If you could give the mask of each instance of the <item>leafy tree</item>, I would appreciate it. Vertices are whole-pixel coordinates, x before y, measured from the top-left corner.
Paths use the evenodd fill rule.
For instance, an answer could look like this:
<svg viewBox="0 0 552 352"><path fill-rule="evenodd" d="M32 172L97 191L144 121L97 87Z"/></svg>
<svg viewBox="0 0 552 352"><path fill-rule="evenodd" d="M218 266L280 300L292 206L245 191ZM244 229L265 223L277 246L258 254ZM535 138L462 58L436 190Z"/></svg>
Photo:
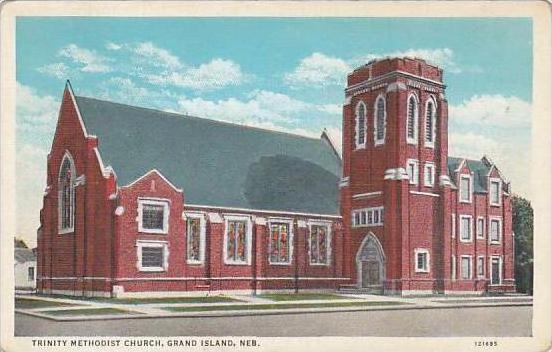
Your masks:
<svg viewBox="0 0 552 352"><path fill-rule="evenodd" d="M28 248L28 247L24 240L17 237L14 237L14 247L17 248Z"/></svg>
<svg viewBox="0 0 552 352"><path fill-rule="evenodd" d="M529 201L519 196L513 196L513 231L515 235L515 272L516 284L518 292L522 292L532 294L533 290L533 209Z"/></svg>

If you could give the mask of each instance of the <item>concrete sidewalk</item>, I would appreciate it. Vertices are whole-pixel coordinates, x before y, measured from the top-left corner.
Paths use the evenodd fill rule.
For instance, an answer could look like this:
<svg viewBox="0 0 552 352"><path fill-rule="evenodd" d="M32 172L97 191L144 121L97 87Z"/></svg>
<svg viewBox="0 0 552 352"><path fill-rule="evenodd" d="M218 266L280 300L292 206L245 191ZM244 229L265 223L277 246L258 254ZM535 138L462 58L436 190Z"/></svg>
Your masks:
<svg viewBox="0 0 552 352"><path fill-rule="evenodd" d="M170 317L211 317L257 315L335 312L368 311L416 309L460 308L506 306L532 306L532 297L528 296L488 297L437 297L433 296L423 297L411 297L386 296L363 294L336 294L344 298L338 299L299 300L275 301L259 297L239 295L224 295L227 297L239 300L234 302L198 303L123 303L48 297L23 295L16 295L16 298L21 298L72 304L75 306L44 307L23 309L15 309L16 312L58 321L72 321L118 319L155 318ZM91 310L109 308L121 311L114 314L51 315L47 312L79 310ZM221 307L221 310L191 311L184 312L172 311L165 308L182 307L212 308ZM386 302L390 305L355 305L339 307L323 306L338 303L355 303L364 304L370 302ZM255 309L254 306L262 306L267 304L274 305L298 305L298 308L287 308ZM250 306L246 309L227 310L227 306ZM299 307L305 304L317 304L321 307Z"/></svg>

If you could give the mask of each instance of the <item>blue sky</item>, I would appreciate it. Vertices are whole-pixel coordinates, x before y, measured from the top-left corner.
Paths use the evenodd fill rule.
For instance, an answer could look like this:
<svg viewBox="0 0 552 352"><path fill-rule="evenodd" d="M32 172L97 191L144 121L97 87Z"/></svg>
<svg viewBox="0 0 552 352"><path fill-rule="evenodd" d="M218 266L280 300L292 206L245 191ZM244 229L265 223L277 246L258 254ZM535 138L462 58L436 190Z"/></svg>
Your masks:
<svg viewBox="0 0 552 352"><path fill-rule="evenodd" d="M514 191L527 197L529 188L522 183L526 176L520 170L528 167L531 118L532 74L532 25L530 19L512 18L447 19L415 18L153 18L29 17L17 19L16 33L17 95L17 128L18 178L34 185L23 189L24 198L19 206L32 210L18 218L18 233L32 237L37 226L45 175L45 158L50 147L65 79L70 79L76 94L279 130L315 136L325 127L336 142L340 144L341 112L344 83L347 72L371 59L386 56L419 56L444 68L450 119L450 154L475 158L488 154L512 181Z"/></svg>

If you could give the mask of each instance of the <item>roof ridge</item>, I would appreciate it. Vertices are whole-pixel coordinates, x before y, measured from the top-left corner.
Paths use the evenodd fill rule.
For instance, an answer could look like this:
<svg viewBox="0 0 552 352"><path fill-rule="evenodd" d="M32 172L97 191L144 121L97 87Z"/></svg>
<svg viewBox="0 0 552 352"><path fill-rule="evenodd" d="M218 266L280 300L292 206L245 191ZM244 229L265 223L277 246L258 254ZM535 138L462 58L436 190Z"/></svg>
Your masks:
<svg viewBox="0 0 552 352"><path fill-rule="evenodd" d="M76 98L83 98L116 105L124 106L136 109L140 109L147 110L169 115L174 115L175 117L186 118L194 119L212 123L225 125L237 127L246 129L250 129L268 133L282 134L294 137L302 138L315 141L322 141L321 138L307 136L294 133L275 130L253 126L247 125L243 125L226 121L217 120L209 118L179 113L157 109L140 106L133 105L122 103L101 99L79 95L75 95Z"/></svg>

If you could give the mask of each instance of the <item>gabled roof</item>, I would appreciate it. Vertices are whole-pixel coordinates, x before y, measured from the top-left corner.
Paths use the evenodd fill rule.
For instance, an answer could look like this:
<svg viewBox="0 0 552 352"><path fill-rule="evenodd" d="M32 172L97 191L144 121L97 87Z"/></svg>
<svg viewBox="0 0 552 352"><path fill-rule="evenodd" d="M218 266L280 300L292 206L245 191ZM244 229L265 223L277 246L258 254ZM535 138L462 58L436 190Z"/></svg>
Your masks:
<svg viewBox="0 0 552 352"><path fill-rule="evenodd" d="M183 189L185 204L269 210L291 211L322 214L338 214L338 182L341 170L341 160L326 138L312 138L222 122L201 118L132 106L84 97L76 96L76 102L88 134L98 136L98 148L104 164L112 166L116 174L119 186L125 186L155 168L177 187Z"/></svg>
<svg viewBox="0 0 552 352"><path fill-rule="evenodd" d="M20 263L23 263L32 261L36 261L36 257L32 250L27 248L15 248L14 253L15 260Z"/></svg>
<svg viewBox="0 0 552 352"><path fill-rule="evenodd" d="M448 168L449 176L452 182L456 185L456 173L458 168L464 159L467 165L467 166L474 175L474 192L479 193L484 193L488 191L488 181L487 177L492 167L497 167L493 164L489 164L485 159L480 160L476 160L454 157L448 157Z"/></svg>

